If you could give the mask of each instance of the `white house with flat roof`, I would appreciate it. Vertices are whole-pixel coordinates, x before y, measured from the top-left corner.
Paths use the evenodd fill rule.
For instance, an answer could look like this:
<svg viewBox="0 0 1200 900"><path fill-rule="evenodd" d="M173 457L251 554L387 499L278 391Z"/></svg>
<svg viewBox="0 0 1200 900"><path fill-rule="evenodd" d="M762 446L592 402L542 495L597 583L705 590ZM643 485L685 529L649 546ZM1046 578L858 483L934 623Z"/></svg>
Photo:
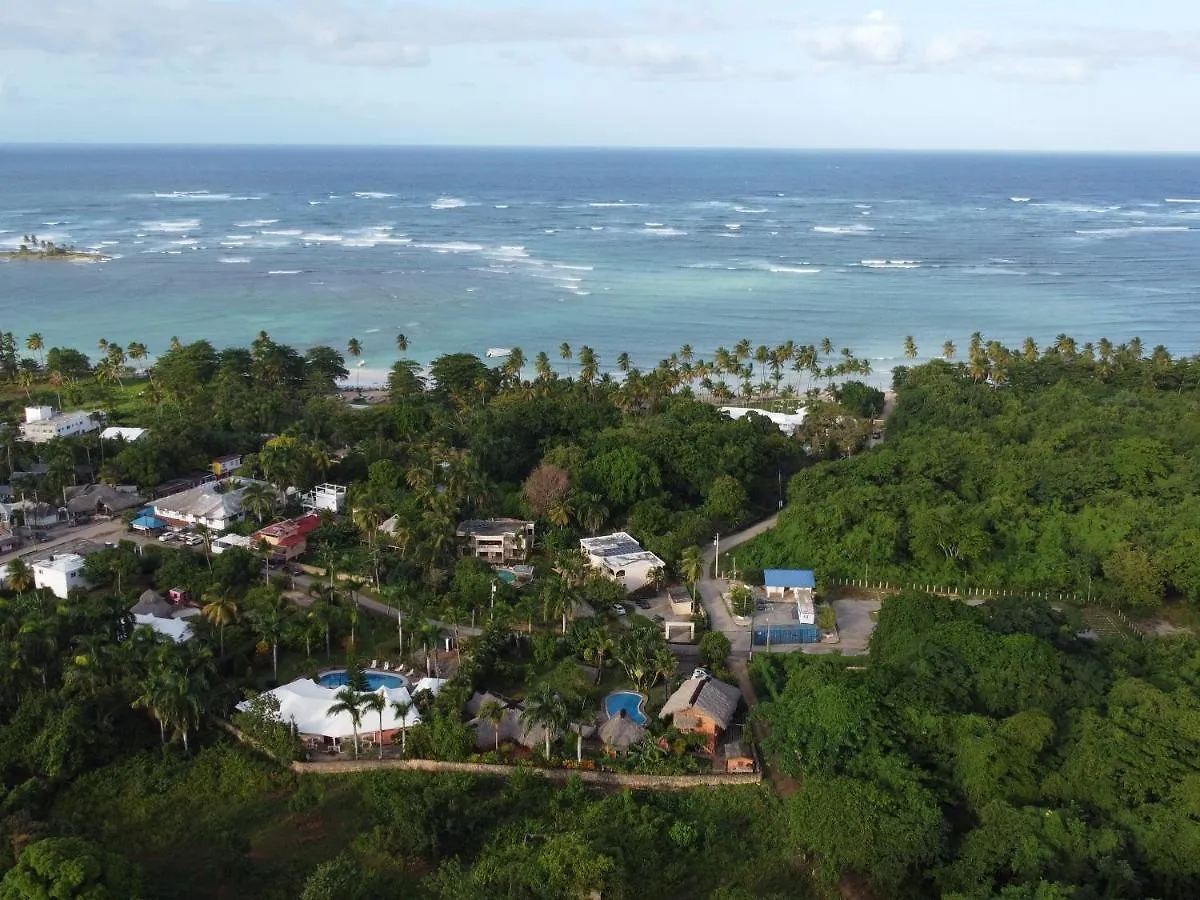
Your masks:
<svg viewBox="0 0 1200 900"><path fill-rule="evenodd" d="M735 407L721 407L720 411L728 415L733 419L739 419L751 413L765 417L775 424L782 433L790 437L794 435L797 429L802 426L806 416L806 411L802 406L794 413L783 413L759 409Z"/></svg>
<svg viewBox="0 0 1200 900"><path fill-rule="evenodd" d="M132 442L140 439L148 433L148 429L137 427L129 427L112 426L102 429L100 436L102 440L123 440L127 442Z"/></svg>
<svg viewBox="0 0 1200 900"><path fill-rule="evenodd" d="M33 443L44 443L57 438L75 436L100 430L101 413L79 411L67 413L58 412L53 407L43 406L25 407L26 420L20 427L23 440Z"/></svg>
<svg viewBox="0 0 1200 900"><path fill-rule="evenodd" d="M71 588L88 588L91 584L83 577L84 557L73 552L49 556L33 563L32 567L35 587L48 589L61 599L66 599Z"/></svg>
<svg viewBox="0 0 1200 900"><path fill-rule="evenodd" d="M301 495L301 505L306 511L313 512L327 511L338 515L344 507L348 490L345 486L328 483L322 483Z"/></svg>
<svg viewBox="0 0 1200 900"><path fill-rule="evenodd" d="M606 576L624 585L627 591L632 592L644 587L649 581L649 574L652 569L665 566L665 562L651 552L643 549L639 543L624 531L604 536L580 539L580 546L592 565Z"/></svg>

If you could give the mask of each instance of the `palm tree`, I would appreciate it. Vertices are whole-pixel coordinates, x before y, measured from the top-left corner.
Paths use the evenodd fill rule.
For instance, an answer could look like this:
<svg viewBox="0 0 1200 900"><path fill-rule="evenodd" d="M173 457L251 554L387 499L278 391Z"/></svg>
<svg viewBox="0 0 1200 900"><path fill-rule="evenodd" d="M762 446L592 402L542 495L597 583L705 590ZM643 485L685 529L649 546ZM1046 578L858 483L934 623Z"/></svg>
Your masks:
<svg viewBox="0 0 1200 900"><path fill-rule="evenodd" d="M389 703L382 690L366 695L363 699L363 712L373 711L377 713L379 725L379 730L377 739L378 747L378 758L383 759L383 714L388 709Z"/></svg>
<svg viewBox="0 0 1200 900"><path fill-rule="evenodd" d="M399 333L396 337L396 346L399 352L403 353L407 351L409 347L409 340L405 334Z"/></svg>
<svg viewBox="0 0 1200 900"><path fill-rule="evenodd" d="M915 359L919 353L913 337L910 335L905 337L904 342L904 354L907 359Z"/></svg>
<svg viewBox="0 0 1200 900"><path fill-rule="evenodd" d="M494 728L495 740L495 749L498 753L500 740L500 726L503 720L505 713L505 709L503 705L495 700L488 700L481 707L479 711L479 718L491 724Z"/></svg>
<svg viewBox="0 0 1200 900"><path fill-rule="evenodd" d="M39 361L39 367L43 366L43 360L42 351L44 347L44 342L41 333L35 332L30 334L26 341L26 346L30 351L38 353Z"/></svg>
<svg viewBox="0 0 1200 900"><path fill-rule="evenodd" d="M538 379L544 382L548 382L554 379L554 373L548 356L544 351L540 351L535 358L535 369Z"/></svg>
<svg viewBox="0 0 1200 900"><path fill-rule="evenodd" d="M565 578L550 579L543 590L543 613L547 619L561 617L562 627L562 634L566 635L567 625L567 619L575 605L575 598L573 590Z"/></svg>
<svg viewBox="0 0 1200 900"><path fill-rule="evenodd" d="M129 343L126 350L128 358L136 362L146 358L149 354L144 343L134 341Z"/></svg>
<svg viewBox="0 0 1200 900"><path fill-rule="evenodd" d="M951 361L956 357L957 349L953 341L948 340L943 344L942 355L947 362Z"/></svg>
<svg viewBox="0 0 1200 900"><path fill-rule="evenodd" d="M820 343L820 350L823 355L828 356L832 355L833 351L833 345L831 339L825 336Z"/></svg>
<svg viewBox="0 0 1200 900"><path fill-rule="evenodd" d="M8 563L8 572L6 579L9 588L20 596L34 586L35 582L34 572L28 562L21 558L16 558Z"/></svg>
<svg viewBox="0 0 1200 900"><path fill-rule="evenodd" d="M664 704L669 696L671 676L676 672L677 659L669 647L661 646L656 650L653 660L655 679L662 678L664 683Z"/></svg>
<svg viewBox="0 0 1200 900"><path fill-rule="evenodd" d="M206 594L204 598L205 604L202 608L202 612L209 622L219 628L220 655L224 657L224 630L227 624L231 624L236 621L238 614L238 605L233 598L218 594Z"/></svg>
<svg viewBox="0 0 1200 900"><path fill-rule="evenodd" d="M586 345L581 347L579 354L580 372L580 378L587 384L592 384L597 378L599 374L599 360L594 350Z"/></svg>
<svg viewBox="0 0 1200 900"><path fill-rule="evenodd" d="M703 556L699 547L693 546L684 550L681 557L680 566L681 571L692 590L694 601L696 598L696 584L703 576L704 569Z"/></svg>
<svg viewBox="0 0 1200 900"><path fill-rule="evenodd" d="M560 358L569 363L573 356L571 347L569 343L564 342L560 344L559 353ZM569 372L569 365L568 367L568 374Z"/></svg>
<svg viewBox="0 0 1200 900"><path fill-rule="evenodd" d="M348 341L347 348L348 354L357 361L362 354L363 350L361 342L356 338L352 338ZM355 381L357 389L359 382L359 368L356 361L355 370L356 377Z"/></svg>
<svg viewBox="0 0 1200 900"><path fill-rule="evenodd" d="M249 616L254 632L259 639L271 646L274 678L278 679L278 645L290 631L288 618L292 607L283 597L275 597L269 602L250 612Z"/></svg>
<svg viewBox="0 0 1200 900"><path fill-rule="evenodd" d="M327 716L334 716L344 713L348 714L351 720L353 735L353 756L357 760L359 749L359 729L362 723L362 715L367 706L368 701L366 696L358 693L349 686L345 686L335 694L335 702L327 709Z"/></svg>
<svg viewBox="0 0 1200 900"><path fill-rule="evenodd" d="M161 705L156 715L164 715L166 724L181 738L185 754L190 753L189 740L190 731L198 726L203 709L203 695L206 686L198 675L193 673L171 672L164 680L158 699Z"/></svg>
<svg viewBox="0 0 1200 900"><path fill-rule="evenodd" d="M135 709L146 709L160 726L160 742L164 747L167 743L166 734L166 725L175 687L171 682L177 674L164 669L150 671L149 676L138 682L140 693L133 699L131 706Z"/></svg>
<svg viewBox="0 0 1200 900"><path fill-rule="evenodd" d="M414 704L411 700L398 700L392 702L392 707L400 721L400 727L402 739L402 755L406 755L406 746L407 718L412 709Z"/></svg>
<svg viewBox="0 0 1200 900"><path fill-rule="evenodd" d="M526 362L523 350L519 347L515 347L510 350L504 366L505 373L515 382L519 384L521 380L521 373Z"/></svg>
<svg viewBox="0 0 1200 900"><path fill-rule="evenodd" d="M598 685L602 678L604 658L614 650L614 642L611 636L603 626L598 626L589 630L584 637L582 647L584 658L595 664L597 672L593 683Z"/></svg>
<svg viewBox="0 0 1200 900"><path fill-rule="evenodd" d="M545 756L549 760L551 742L558 732L565 727L568 716L568 711L565 703L549 684L543 683L535 692L526 698L525 707L520 717L521 721L526 727L539 726L545 730Z"/></svg>
<svg viewBox="0 0 1200 900"><path fill-rule="evenodd" d="M648 570L646 576L647 582L653 585L656 591L661 591L665 585L667 580L667 575L665 567L661 566L655 566Z"/></svg>
<svg viewBox="0 0 1200 900"><path fill-rule="evenodd" d="M256 481L247 484L242 493L241 504L244 509L254 515L261 526L266 518L273 516L280 498L274 488L266 483Z"/></svg>
<svg viewBox="0 0 1200 900"><path fill-rule="evenodd" d="M630 355L626 352L622 352L617 359L617 366L620 371L627 374L632 367Z"/></svg>

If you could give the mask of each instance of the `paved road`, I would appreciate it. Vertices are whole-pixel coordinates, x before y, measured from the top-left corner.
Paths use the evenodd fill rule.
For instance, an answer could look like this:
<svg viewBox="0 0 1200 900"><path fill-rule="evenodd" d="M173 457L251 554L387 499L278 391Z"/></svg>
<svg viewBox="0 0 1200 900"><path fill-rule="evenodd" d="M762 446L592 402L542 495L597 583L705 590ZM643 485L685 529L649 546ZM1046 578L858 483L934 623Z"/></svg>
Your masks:
<svg viewBox="0 0 1200 900"><path fill-rule="evenodd" d="M722 594L729 589L729 582L724 579L717 580L712 575L717 548L710 546L704 554L704 574L697 586L712 629L723 632L729 639L733 648L733 657L750 655L751 639L749 626L738 625L722 599ZM721 537L721 551L727 551L753 538L775 526L778 520L778 513L736 534Z"/></svg>
<svg viewBox="0 0 1200 900"><path fill-rule="evenodd" d="M62 546L85 540L100 542L136 539L136 536L127 533L125 521L119 519L89 523L78 527L54 526L49 531L50 539L43 543L28 543L18 550L0 556L0 566L18 557L40 556L53 551Z"/></svg>

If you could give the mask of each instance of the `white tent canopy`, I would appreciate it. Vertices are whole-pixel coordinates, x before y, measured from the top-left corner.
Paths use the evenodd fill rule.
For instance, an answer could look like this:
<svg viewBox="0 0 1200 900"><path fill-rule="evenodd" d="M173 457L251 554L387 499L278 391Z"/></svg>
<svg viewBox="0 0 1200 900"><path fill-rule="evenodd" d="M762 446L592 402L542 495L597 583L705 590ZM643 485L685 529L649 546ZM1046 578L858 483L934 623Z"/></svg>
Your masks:
<svg viewBox="0 0 1200 900"><path fill-rule="evenodd" d="M279 716L281 721L293 723L302 736L319 736L337 739L353 737L354 729L350 714L344 711L330 716L329 709L338 702L336 695L341 688L330 688L308 679L299 679L268 692L279 700ZM398 702L411 702L412 698L406 687L393 688L381 688L374 693L382 693L388 703L383 713L382 728L385 732L418 725L421 719L414 705L402 721L391 704ZM364 713L358 732L360 736L378 732L380 725L378 712L369 710ZM239 710L248 708L249 700L239 704Z"/></svg>

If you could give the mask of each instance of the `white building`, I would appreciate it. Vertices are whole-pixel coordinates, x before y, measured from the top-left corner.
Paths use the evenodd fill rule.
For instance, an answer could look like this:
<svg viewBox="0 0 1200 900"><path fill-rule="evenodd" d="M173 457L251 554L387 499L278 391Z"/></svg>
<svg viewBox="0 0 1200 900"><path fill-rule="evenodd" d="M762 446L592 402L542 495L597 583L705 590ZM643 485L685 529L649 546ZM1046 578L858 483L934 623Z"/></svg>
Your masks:
<svg viewBox="0 0 1200 900"><path fill-rule="evenodd" d="M534 541L535 523L530 521L508 518L484 520L467 520L459 523L455 535L462 540L461 551L464 555L470 555L489 563L499 565L524 562Z"/></svg>
<svg viewBox="0 0 1200 900"><path fill-rule="evenodd" d="M225 531L243 518L242 497L247 487L256 482L248 479L231 478L207 483L185 491L167 496L155 501L154 516L171 524L179 526L200 524L215 532Z"/></svg>
<svg viewBox="0 0 1200 900"><path fill-rule="evenodd" d="M35 587L48 589L61 599L66 599L71 588L87 588L91 586L83 576L84 557L74 553L51 555L32 564Z"/></svg>
<svg viewBox="0 0 1200 900"><path fill-rule="evenodd" d="M222 535L211 543L211 549L212 553L218 555L222 553L227 549L235 547L250 550L252 542L249 537L232 533Z"/></svg>
<svg viewBox="0 0 1200 900"><path fill-rule="evenodd" d="M75 436L100 430L100 412L81 412L59 413L52 406L25 407L26 420L20 427L23 439L32 443L44 443L57 438Z"/></svg>
<svg viewBox="0 0 1200 900"><path fill-rule="evenodd" d="M345 505L347 490L346 486L324 483L301 495L301 504L304 509L310 512L328 511L337 514L341 512Z"/></svg>
<svg viewBox="0 0 1200 900"><path fill-rule="evenodd" d="M135 627L148 627L157 634L178 643L185 642L193 636L192 626L182 618L171 618L148 614L140 614L134 613Z"/></svg>
<svg viewBox="0 0 1200 900"><path fill-rule="evenodd" d="M735 407L721 407L720 411L727 414L733 419L739 419L750 413L757 414L770 420L779 428L782 433L790 437L794 435L797 429L802 426L806 416L806 411L802 406L795 414L782 413L758 409Z"/></svg>
<svg viewBox="0 0 1200 900"><path fill-rule="evenodd" d="M604 536L580 539L580 546L593 566L608 577L623 584L628 592L632 592L644 587L649 581L648 575L652 569L665 566L665 562L651 552L643 549L640 544L624 531Z"/></svg>
<svg viewBox="0 0 1200 900"><path fill-rule="evenodd" d="M148 429L137 427L127 427L112 426L102 429L100 436L102 440L123 440L127 442L132 442L140 439L148 433Z"/></svg>

